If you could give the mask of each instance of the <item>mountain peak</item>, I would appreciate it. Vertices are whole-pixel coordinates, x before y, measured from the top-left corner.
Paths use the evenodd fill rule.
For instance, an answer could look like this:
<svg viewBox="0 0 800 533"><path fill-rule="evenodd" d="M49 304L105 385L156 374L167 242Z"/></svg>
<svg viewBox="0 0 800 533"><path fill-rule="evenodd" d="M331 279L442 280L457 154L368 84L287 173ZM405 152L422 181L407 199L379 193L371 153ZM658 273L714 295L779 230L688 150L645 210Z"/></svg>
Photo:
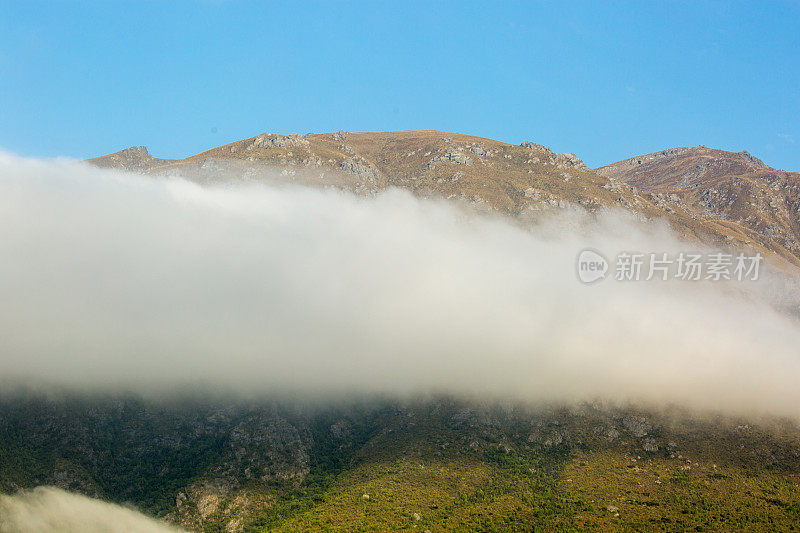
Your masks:
<svg viewBox="0 0 800 533"><path fill-rule="evenodd" d="M160 165L172 162L172 160L161 159L157 159L152 156L146 146L132 146L114 153L87 160L91 163L97 166L107 168L120 168L131 171L138 172L146 171L155 165Z"/></svg>

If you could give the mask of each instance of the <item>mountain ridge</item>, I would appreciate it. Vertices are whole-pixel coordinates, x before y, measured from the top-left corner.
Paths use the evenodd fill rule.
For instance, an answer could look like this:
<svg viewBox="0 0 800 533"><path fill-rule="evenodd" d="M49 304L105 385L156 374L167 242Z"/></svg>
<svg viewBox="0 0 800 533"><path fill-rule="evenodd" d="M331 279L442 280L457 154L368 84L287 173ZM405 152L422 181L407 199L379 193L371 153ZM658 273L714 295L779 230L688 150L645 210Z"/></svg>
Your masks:
<svg viewBox="0 0 800 533"><path fill-rule="evenodd" d="M800 174L772 168L746 151L730 152L701 146L697 147L676 148L630 158L595 169L598 173L636 187L646 196L663 207L679 211L691 217L731 221L748 228L763 236L774 240L795 255L800 254Z"/></svg>
<svg viewBox="0 0 800 533"><path fill-rule="evenodd" d="M709 246L748 249L780 258L780 262L800 267L800 200L792 202L794 191L800 199L800 181L797 174L774 170L746 152L728 152L705 147L675 148L637 156L591 170L575 153L556 153L544 145L528 141L517 145L481 137L433 130L407 130L384 132L336 132L300 135L295 133L287 135L264 133L209 149L182 159L154 159L144 147L135 147L87 160L95 166L123 169L150 175L182 175L206 184L229 179L259 180L268 169L279 169L284 180L308 185L337 187L368 195L392 187L406 189L421 197L440 197L518 218L537 218L553 210L572 209L592 213L602 209L622 208L649 219L665 218L680 237ZM669 186L673 180L663 166L677 161L684 166L697 159L706 171L694 178L705 185L698 190L705 196L690 196ZM766 185L748 178L776 173L791 175L787 191L769 191ZM733 171L748 175L742 186L718 188L718 182L727 180ZM739 194L744 194L742 202L756 202L756 209L732 208ZM665 180L662 188L647 184L647 180Z"/></svg>
<svg viewBox="0 0 800 533"><path fill-rule="evenodd" d="M533 403L440 395L411 399L353 395L336 399L295 399L265 390L262 396L227 396L212 385L192 392L140 397L133 393L85 394L34 389L0 390L0 516L5 496L47 485L136 508L171 524L197 532L314 531L578 531L793 530L800 521L800 429L796 419L695 410L685 407L611 402ZM757 187L770 171L743 154L707 152L705 147L668 150L640 172L623 173L642 166L638 161L600 172L587 167L577 156L531 142L516 145L456 134L414 131L358 134L339 132L308 136L262 134L176 160L154 158L145 147L133 147L89 162L154 177L181 176L202 184L236 180L299 183L345 190L368 196L396 186L420 197L446 198L521 221L571 209L589 216L620 208L647 219L664 218L686 239L721 246L748 246L791 262L793 254L735 217L733 209L713 217L690 201L731 181L731 168L742 169L739 181ZM706 172L686 182L694 187L676 189L698 158L707 158ZM602 355L602 343L592 337L593 323L573 330ZM697 380L692 362L672 366L680 380ZM719 341L713 327L694 358L702 366L705 343ZM494 351L490 344L484 352L494 365L510 364ZM772 344L754 344L759 367ZM728 357L718 366L721 375L740 363ZM647 344L640 349L643 357L662 357ZM669 335L687 335L675 323L667 324ZM418 332L400 322L400 336ZM607 366L624 375L625 364ZM537 301L550 315L548 300ZM664 191L646 180L655 177Z"/></svg>

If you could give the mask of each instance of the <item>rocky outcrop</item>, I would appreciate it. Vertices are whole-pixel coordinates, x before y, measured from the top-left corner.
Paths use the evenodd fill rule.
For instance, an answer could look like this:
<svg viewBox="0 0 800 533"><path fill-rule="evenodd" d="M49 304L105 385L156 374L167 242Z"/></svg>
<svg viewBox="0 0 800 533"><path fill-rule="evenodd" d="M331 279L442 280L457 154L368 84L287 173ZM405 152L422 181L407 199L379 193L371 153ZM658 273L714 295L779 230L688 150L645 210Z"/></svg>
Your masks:
<svg viewBox="0 0 800 533"><path fill-rule="evenodd" d="M639 438L646 436L653 428L646 418L640 416L630 415L626 415L622 421L624 427L636 437Z"/></svg>
<svg viewBox="0 0 800 533"><path fill-rule="evenodd" d="M536 143L529 141L523 141L520 146L527 150L540 152L544 152L548 154L553 154L552 150L548 147L541 144Z"/></svg>
<svg viewBox="0 0 800 533"><path fill-rule="evenodd" d="M233 453L234 461L226 465L226 472L232 475L241 472L246 479L257 479L264 482L277 480L301 483L310 470L310 450L313 440L308 428L299 428L289 423L285 419L274 413L249 416L234 427L230 433L230 447Z"/></svg>
<svg viewBox="0 0 800 533"><path fill-rule="evenodd" d="M89 160L89 162L99 167L108 168L117 168L129 171L142 173L173 162L172 160L154 158L145 146L133 146L115 153Z"/></svg>
<svg viewBox="0 0 800 533"><path fill-rule="evenodd" d="M341 162L339 166L341 170L360 179L362 184L374 189L378 185L381 180L381 175L377 168L368 161L358 157L350 157Z"/></svg>
<svg viewBox="0 0 800 533"><path fill-rule="evenodd" d="M581 170L588 170L588 168L582 160L572 153L564 153L560 154L557 154L556 159L555 157L556 165L560 168L573 168Z"/></svg>
<svg viewBox="0 0 800 533"><path fill-rule="evenodd" d="M294 147L304 147L309 145L309 141L296 133L293 133L287 136L285 135L267 134L265 133L255 138L248 149L262 148L265 149L278 149Z"/></svg>
<svg viewBox="0 0 800 533"><path fill-rule="evenodd" d="M474 160L459 150L453 148L449 148L444 151L444 153L436 156L429 161L428 166L429 168L433 168L437 162L449 162L461 165L472 166Z"/></svg>

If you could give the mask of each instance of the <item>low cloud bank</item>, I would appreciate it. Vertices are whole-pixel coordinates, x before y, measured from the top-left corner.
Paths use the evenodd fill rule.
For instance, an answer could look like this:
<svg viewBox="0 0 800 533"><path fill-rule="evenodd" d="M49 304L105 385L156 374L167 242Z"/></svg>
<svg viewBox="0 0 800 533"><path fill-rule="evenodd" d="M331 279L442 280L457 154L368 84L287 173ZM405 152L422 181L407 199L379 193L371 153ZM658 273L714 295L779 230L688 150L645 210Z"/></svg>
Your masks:
<svg viewBox="0 0 800 533"><path fill-rule="evenodd" d="M150 518L134 510L50 487L40 487L31 491L19 493L13 496L0 495L0 533L178 533L182 531Z"/></svg>
<svg viewBox="0 0 800 533"><path fill-rule="evenodd" d="M179 179L156 179L91 168L73 162L45 162L0 155L0 375L14 382L41 381L86 390L126 388L156 392L200 384L249 393L410 395L422 392L480 395L551 401L594 399L670 402L731 412L757 411L800 416L800 328L769 306L769 284L624 283L607 280L591 287L579 283L574 272L576 255L588 246L612 255L621 250L675 252L687 248L659 224L645 226L614 212L592 220L569 214L528 230L501 218L479 216L444 202L420 200L398 190L367 198L336 191L276 185L199 186Z"/></svg>

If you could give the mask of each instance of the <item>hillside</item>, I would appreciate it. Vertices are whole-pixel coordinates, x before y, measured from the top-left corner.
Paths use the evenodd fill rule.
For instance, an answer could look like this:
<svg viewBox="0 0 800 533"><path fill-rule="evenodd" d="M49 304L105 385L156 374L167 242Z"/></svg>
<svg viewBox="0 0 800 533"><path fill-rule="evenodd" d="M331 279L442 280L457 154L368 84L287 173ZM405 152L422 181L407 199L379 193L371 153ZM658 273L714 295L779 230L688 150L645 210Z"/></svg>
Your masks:
<svg viewBox="0 0 800 533"><path fill-rule="evenodd" d="M689 148L677 148L631 158L596 169L598 173L636 187L641 194L664 210L699 219L727 221L757 232L761 237L775 242L796 255L800 254L800 174L773 169L746 152L733 153L700 146Z"/></svg>
<svg viewBox="0 0 800 533"><path fill-rule="evenodd" d="M800 427L783 420L748 421L722 417L698 417L676 409L658 412L586 403L569 407L474 403L445 398L413 402L361 401L323 406L277 401L241 402L207 399L155 402L128 396L87 398L30 395L4 398L0 404L0 492L46 484L120 503L125 502L194 531L546 531L583 529L628 531L725 530L770 531L794 529L800 520Z"/></svg>
<svg viewBox="0 0 800 533"><path fill-rule="evenodd" d="M446 396L405 399L351 395L327 402L281 398L266 389L247 397L222 397L209 394L187 397L18 392L0 395L0 493L48 485L135 508L192 531L377 531L736 530L759 531L793 530L800 521L800 428L795 420L691 412L674 406L618 405L588 401L567 404L493 401ZM705 149L686 149L623 162L593 171L572 154L557 154L538 144L513 145L469 136L427 131L306 135L260 135L179 160L156 159L142 146L92 160L95 165L161 176L181 175L201 183L268 180L340 188L368 196L396 186L421 196L443 198L527 222L564 210L591 215L613 207L628 210L643 218L666 218L681 236L693 242L754 248L796 262L789 249L721 204L692 203L707 190L722 190L732 175L758 189L776 172L749 156ZM696 364L713 366L711 376L726 384L722 365L742 358L711 357L719 330L703 318ZM694 356L682 354L673 388L698 379ZM576 367L602 356L601 339L590 337L579 324L576 339L591 343L592 358L572 360ZM186 375L196 373L203 360L187 344ZM501 348L481 347L480 358L502 365ZM774 194L759 216L779 218L782 212ZM754 353L757 368L774 363L774 352ZM642 353L638 349L629 355L656 365L660 352ZM463 357L447 369L447 378L467 367ZM636 361L622 361L613 372L625 375ZM402 322L397 341L416 333ZM690 336L685 330L667 325L669 336ZM744 195L737 207L749 210L753 200ZM547 307L563 294L536 300ZM770 341L759 336L757 347L769 350ZM411 353L404 353L403 365L415 364ZM702 393L709 396L715 384L702 384ZM366 321L358 317L358 342ZM239 379L231 391L247 391ZM686 170L704 166L699 177ZM218 307L205 310L216 321ZM634 323L615 334L624 338ZM793 375L789 364L776 371Z"/></svg>
<svg viewBox="0 0 800 533"><path fill-rule="evenodd" d="M142 146L88 160L92 164L107 168L119 168L154 175L180 175L205 183L236 179L252 180L275 179L276 172L282 180L309 185L339 187L361 194L372 194L392 186L409 190L420 196L445 198L522 219L535 219L552 210L572 210L593 213L603 209L618 208L632 211L646 218L663 218L669 221L675 232L690 241L717 247L734 247L758 250L800 267L800 251L784 233L755 223L751 220L674 207L667 194L645 190L614 170L624 162L593 171L572 153L555 153L545 146L531 142L515 145L473 136L435 131L412 131L369 133L341 132L299 135L263 134L208 150L181 160L156 159ZM784 220L786 216L776 200L764 196L764 208L773 210L764 219ZM793 224L797 224L797 208L795 204Z"/></svg>

